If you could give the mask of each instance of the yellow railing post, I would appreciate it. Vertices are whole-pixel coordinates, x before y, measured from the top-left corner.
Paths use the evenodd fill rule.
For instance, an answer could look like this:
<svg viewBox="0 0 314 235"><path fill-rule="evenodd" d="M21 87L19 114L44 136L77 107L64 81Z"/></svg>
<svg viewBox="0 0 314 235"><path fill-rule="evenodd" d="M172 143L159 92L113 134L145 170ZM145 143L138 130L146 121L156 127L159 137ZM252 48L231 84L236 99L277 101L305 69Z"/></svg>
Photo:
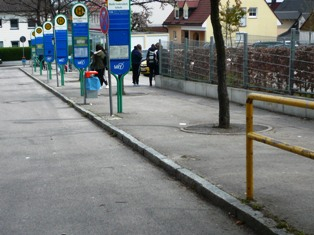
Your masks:
<svg viewBox="0 0 314 235"><path fill-rule="evenodd" d="M253 161L253 140L249 137L249 133L253 132L253 100L247 100L246 107L246 172L247 192L247 197L248 201L253 199L254 191L254 186Z"/></svg>
<svg viewBox="0 0 314 235"><path fill-rule="evenodd" d="M257 100L262 101L276 103L298 107L305 108L314 109L314 102L310 101L290 98L275 96L252 93L248 95L246 103L246 164L247 196L247 200L252 200L254 196L254 185L253 162L253 140L258 141L284 150L289 151L308 158L314 159L314 151L300 147L287 144L256 133L254 132L253 127L253 100Z"/></svg>

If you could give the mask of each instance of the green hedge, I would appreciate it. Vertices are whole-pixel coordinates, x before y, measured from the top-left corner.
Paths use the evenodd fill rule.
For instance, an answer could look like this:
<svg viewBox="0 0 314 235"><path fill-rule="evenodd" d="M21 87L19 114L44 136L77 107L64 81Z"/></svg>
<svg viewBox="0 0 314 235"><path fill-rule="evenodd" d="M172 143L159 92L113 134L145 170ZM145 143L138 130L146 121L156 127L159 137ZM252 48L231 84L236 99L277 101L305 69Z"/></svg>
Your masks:
<svg viewBox="0 0 314 235"><path fill-rule="evenodd" d="M8 48L10 47L6 47L4 48L0 48L0 57L2 60L3 61L13 61L22 60L23 54L23 47L14 47ZM31 48L29 47L24 47L24 55L27 60L29 60L31 56Z"/></svg>

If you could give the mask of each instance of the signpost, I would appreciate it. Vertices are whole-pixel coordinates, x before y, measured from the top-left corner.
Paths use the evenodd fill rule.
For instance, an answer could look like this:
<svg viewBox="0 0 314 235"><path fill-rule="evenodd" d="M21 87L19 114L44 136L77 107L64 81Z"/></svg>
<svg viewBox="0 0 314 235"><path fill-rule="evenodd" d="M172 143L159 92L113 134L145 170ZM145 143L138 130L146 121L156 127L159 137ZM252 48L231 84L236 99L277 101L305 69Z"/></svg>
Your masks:
<svg viewBox="0 0 314 235"><path fill-rule="evenodd" d="M84 74L84 70L88 67L90 59L89 42L89 30L88 11L87 7L81 3L76 3L72 8L72 34L73 56L73 62L76 68L78 68L80 73L81 95L85 95L85 86L83 74Z"/></svg>
<svg viewBox="0 0 314 235"><path fill-rule="evenodd" d="M117 1L113 0L108 0L109 24L110 22L109 33L109 40L110 62L110 68L117 81L117 85L118 113L122 113L122 101L123 85L123 81L125 74L129 72L130 68L130 11L130 0L121 0Z"/></svg>
<svg viewBox="0 0 314 235"><path fill-rule="evenodd" d="M61 84L63 87L64 83L64 67L67 63L68 59L68 34L67 27L68 29L67 19L64 15L60 14L55 17L54 21L55 27L55 38L56 58L56 64L60 66L61 80Z"/></svg>
<svg viewBox="0 0 314 235"><path fill-rule="evenodd" d="M36 47L35 38L35 31L32 31L31 36L30 34L31 42L31 58L33 62L32 72L33 74L33 69L34 69L36 73L36 52L35 45Z"/></svg>
<svg viewBox="0 0 314 235"><path fill-rule="evenodd" d="M42 64L44 59L43 54L44 54L43 41L43 28L39 26L35 28L35 37L36 51L36 55L40 65L40 75L42 75L42 68L43 64Z"/></svg>
<svg viewBox="0 0 314 235"><path fill-rule="evenodd" d="M25 68L26 61L24 51L24 44L26 40L26 37L25 36L21 36L20 39L20 43L21 41L23 45L23 49L22 62L22 63Z"/></svg>
<svg viewBox="0 0 314 235"><path fill-rule="evenodd" d="M54 60L54 54L53 35L54 35L53 28L53 24L50 22L45 22L43 25L43 34L44 52L44 59L47 63L48 67L47 69L49 74L49 80L53 79L52 78L51 69L51 64Z"/></svg>
<svg viewBox="0 0 314 235"><path fill-rule="evenodd" d="M109 26L109 14L107 9L107 5L106 7L102 7L100 13L100 24L101 30L106 37L105 38L106 45L105 48L107 48L107 63L105 64L109 65L110 61L109 44L108 34ZM113 114L112 107L112 88L111 77L111 73L110 66L108 66L108 74L109 88L109 92L110 110L110 116L114 115Z"/></svg>

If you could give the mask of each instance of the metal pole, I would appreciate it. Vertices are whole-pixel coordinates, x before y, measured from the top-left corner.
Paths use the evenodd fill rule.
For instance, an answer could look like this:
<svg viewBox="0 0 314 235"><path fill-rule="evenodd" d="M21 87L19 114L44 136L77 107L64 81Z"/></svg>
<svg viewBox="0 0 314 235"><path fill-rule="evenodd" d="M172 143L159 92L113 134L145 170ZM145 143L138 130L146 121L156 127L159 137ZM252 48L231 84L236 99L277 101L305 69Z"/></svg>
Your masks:
<svg viewBox="0 0 314 235"><path fill-rule="evenodd" d="M291 96L293 93L294 74L295 70L294 66L295 56L295 45L296 29L292 27L291 32L290 50L289 71L289 75L288 86L288 91Z"/></svg>
<svg viewBox="0 0 314 235"><path fill-rule="evenodd" d="M23 45L23 59L25 57L24 52L24 42L22 43Z"/></svg>
<svg viewBox="0 0 314 235"><path fill-rule="evenodd" d="M159 39L159 51L158 49L159 57L159 70L158 68L159 72L159 75L163 74L161 73L162 67L162 48L161 39Z"/></svg>
<svg viewBox="0 0 314 235"><path fill-rule="evenodd" d="M187 62L188 52L188 40L189 39L185 38L184 51L184 68L183 68L185 72L184 73L184 79L187 80L187 70L188 66Z"/></svg>
<svg viewBox="0 0 314 235"><path fill-rule="evenodd" d="M170 65L169 63L170 69L170 76L173 77L174 77L173 66L173 62L174 58L173 60L174 54L174 44L171 40L170 45Z"/></svg>
<svg viewBox="0 0 314 235"><path fill-rule="evenodd" d="M248 37L247 33L243 33L242 36L243 34L243 76L244 88L248 88L248 82L249 84L248 77Z"/></svg>
<svg viewBox="0 0 314 235"><path fill-rule="evenodd" d="M81 69L80 67L79 72L80 86L81 97L82 95L83 97L85 89L84 74L84 69Z"/></svg>
<svg viewBox="0 0 314 235"><path fill-rule="evenodd" d="M253 140L247 135L252 132L253 132L253 101L246 103L246 121L247 119L246 126L246 183L247 191L246 189L247 194L247 198L248 200L252 200L253 199L254 191L254 185L253 164Z"/></svg>
<svg viewBox="0 0 314 235"><path fill-rule="evenodd" d="M106 45L105 47L107 51L107 60L108 74L109 90L109 94L110 110L110 116L114 115L113 114L112 99L112 88L111 77L110 60L110 50L109 45L108 34L106 34Z"/></svg>
<svg viewBox="0 0 314 235"><path fill-rule="evenodd" d="M84 89L84 105L86 105L87 96L86 81L86 76L85 76L81 79L83 79Z"/></svg>

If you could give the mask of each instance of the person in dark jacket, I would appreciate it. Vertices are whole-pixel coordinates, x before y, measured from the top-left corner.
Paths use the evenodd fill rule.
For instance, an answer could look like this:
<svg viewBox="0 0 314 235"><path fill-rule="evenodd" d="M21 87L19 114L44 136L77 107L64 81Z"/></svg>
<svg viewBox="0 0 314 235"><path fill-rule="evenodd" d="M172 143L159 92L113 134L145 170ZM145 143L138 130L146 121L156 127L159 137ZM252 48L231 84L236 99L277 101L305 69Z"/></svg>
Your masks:
<svg viewBox="0 0 314 235"><path fill-rule="evenodd" d="M104 61L105 55L102 49L102 46L100 45L96 45L96 50L94 53L93 57L93 61L91 67L98 72L97 77L99 78L101 86L103 86L104 82L106 86L107 85L108 85L106 80L104 78L104 72L105 68Z"/></svg>
<svg viewBox="0 0 314 235"><path fill-rule="evenodd" d="M149 77L150 86L152 86L152 80L155 75L155 71L157 62L156 48L154 44L152 44L150 48L148 50L146 58L147 64L149 68L150 72Z"/></svg>
<svg viewBox="0 0 314 235"><path fill-rule="evenodd" d="M137 44L139 45L133 47L135 48L132 51L132 79L133 83L135 86L139 84L140 68L140 66L142 59L141 45Z"/></svg>

